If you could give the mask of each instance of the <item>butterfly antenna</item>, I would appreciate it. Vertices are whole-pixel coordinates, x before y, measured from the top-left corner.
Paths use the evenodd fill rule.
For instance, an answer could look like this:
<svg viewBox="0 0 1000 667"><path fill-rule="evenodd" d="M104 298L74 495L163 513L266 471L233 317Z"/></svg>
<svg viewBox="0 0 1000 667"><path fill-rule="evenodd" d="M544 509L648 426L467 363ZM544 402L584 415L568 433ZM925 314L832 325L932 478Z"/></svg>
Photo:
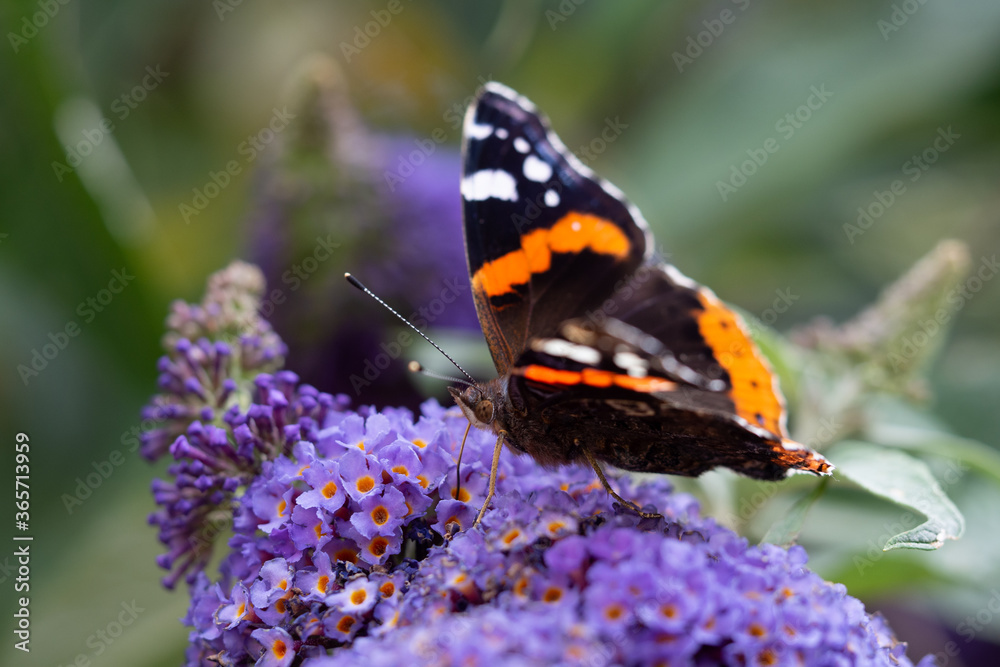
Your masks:
<svg viewBox="0 0 1000 667"><path fill-rule="evenodd" d="M365 286L356 278L351 273L345 273L345 277L351 284L371 297L383 306L428 342L444 356L473 383L475 383L475 379L438 345L419 329ZM426 371L420 370L424 373L433 377L441 377L445 379L456 379L454 378L444 378L444 376L437 376ZM455 380L465 383L465 380Z"/></svg>
<svg viewBox="0 0 1000 667"><path fill-rule="evenodd" d="M461 378L437 373L426 369L418 362L414 360L408 363L408 369L410 372L417 373L436 379L459 383L471 386L473 383Z"/></svg>

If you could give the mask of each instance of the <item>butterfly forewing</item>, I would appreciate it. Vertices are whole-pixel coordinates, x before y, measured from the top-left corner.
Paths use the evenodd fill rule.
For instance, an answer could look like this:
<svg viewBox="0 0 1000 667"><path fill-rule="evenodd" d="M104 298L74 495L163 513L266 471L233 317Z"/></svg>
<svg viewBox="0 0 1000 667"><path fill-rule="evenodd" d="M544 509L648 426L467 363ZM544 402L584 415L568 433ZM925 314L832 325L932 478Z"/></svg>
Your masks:
<svg viewBox="0 0 1000 667"><path fill-rule="evenodd" d="M503 374L515 361L530 335L555 333L562 321L600 307L620 282L628 278L641 264L648 251L646 224L610 189L569 153L529 102L499 84L486 85L466 115L462 188L468 263L480 319L493 323L495 336L489 342L498 370Z"/></svg>

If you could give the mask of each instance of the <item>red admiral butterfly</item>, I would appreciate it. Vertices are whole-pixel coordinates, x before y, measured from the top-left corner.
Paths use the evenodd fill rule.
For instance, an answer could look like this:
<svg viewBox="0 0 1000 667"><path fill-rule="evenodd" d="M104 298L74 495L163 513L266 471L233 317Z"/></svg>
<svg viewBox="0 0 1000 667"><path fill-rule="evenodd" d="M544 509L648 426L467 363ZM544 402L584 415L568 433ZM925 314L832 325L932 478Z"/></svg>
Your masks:
<svg viewBox="0 0 1000 667"><path fill-rule="evenodd" d="M498 379L449 390L473 426L493 431L497 437L488 494L476 524L492 498L502 442L548 466L589 461L610 495L637 509L610 489L599 462L630 471L696 476L720 465L756 479L778 480L794 469L828 476L834 467L819 454L787 438L784 403L774 375L750 338L741 318L714 295L654 255L653 238L640 212L614 186L595 175L568 151L530 101L501 84L484 85L467 112L464 125L462 194L467 258L478 317L499 375Z"/></svg>

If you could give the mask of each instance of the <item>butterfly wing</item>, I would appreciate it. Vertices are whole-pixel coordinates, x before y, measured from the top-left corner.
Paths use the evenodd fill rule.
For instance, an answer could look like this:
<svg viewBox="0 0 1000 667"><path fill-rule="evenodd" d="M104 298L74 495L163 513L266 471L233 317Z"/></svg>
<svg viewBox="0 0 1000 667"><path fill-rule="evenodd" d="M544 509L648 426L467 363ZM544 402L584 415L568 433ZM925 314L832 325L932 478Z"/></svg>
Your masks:
<svg viewBox="0 0 1000 667"><path fill-rule="evenodd" d="M769 366L749 337L742 319L718 300L714 294L653 255L653 239L640 212L612 185L596 176L567 150L532 103L501 84L489 83L479 93L465 118L462 191L467 258L478 315L500 376L510 374L509 395L514 407L526 417L511 441L543 462L567 462L585 441L599 458L627 469L693 475L723 465L760 479L777 479L793 468L826 475L832 468L822 457L787 438L784 402Z"/></svg>
<svg viewBox="0 0 1000 667"><path fill-rule="evenodd" d="M626 202L619 191L594 175L570 153L530 102L499 83L484 85L467 114L464 127L462 195L467 258L478 315L499 373L503 375L516 361L530 335L555 333L562 321L601 306L619 282L631 275L651 253L649 230L639 211Z"/></svg>
<svg viewBox="0 0 1000 667"><path fill-rule="evenodd" d="M608 317L599 327L581 317L564 322L557 336L532 338L513 369L508 390L513 404L545 427L544 439L563 439L558 451L571 451L581 442L599 459L628 470L695 476L720 465L758 479L781 479L790 469L828 475L833 468L823 457L787 437L783 399L769 367L749 337L741 319L704 288L675 284L663 266L626 299L617 302L621 319ZM663 326L649 326L651 318Z"/></svg>

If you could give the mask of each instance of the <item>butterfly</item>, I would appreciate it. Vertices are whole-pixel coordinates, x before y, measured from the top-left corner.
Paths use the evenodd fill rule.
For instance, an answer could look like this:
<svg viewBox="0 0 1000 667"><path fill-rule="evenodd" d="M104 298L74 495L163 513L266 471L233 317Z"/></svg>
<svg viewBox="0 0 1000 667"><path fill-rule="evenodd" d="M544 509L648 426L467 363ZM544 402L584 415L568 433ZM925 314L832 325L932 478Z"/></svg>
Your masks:
<svg viewBox="0 0 1000 667"><path fill-rule="evenodd" d="M594 174L567 149L532 102L500 83L490 82L479 91L464 118L462 195L466 254L476 310L499 377L448 390L473 426L497 435L487 496L475 523L481 519L495 491L497 467L503 443L547 466L588 462L610 495L644 515L653 517L617 494L607 482L602 463L629 471L694 476L720 466L760 480L779 480L793 470L828 476L834 467L821 455L788 438L784 400L769 365L750 338L742 318L711 293L659 257L646 221L619 189Z"/></svg>

